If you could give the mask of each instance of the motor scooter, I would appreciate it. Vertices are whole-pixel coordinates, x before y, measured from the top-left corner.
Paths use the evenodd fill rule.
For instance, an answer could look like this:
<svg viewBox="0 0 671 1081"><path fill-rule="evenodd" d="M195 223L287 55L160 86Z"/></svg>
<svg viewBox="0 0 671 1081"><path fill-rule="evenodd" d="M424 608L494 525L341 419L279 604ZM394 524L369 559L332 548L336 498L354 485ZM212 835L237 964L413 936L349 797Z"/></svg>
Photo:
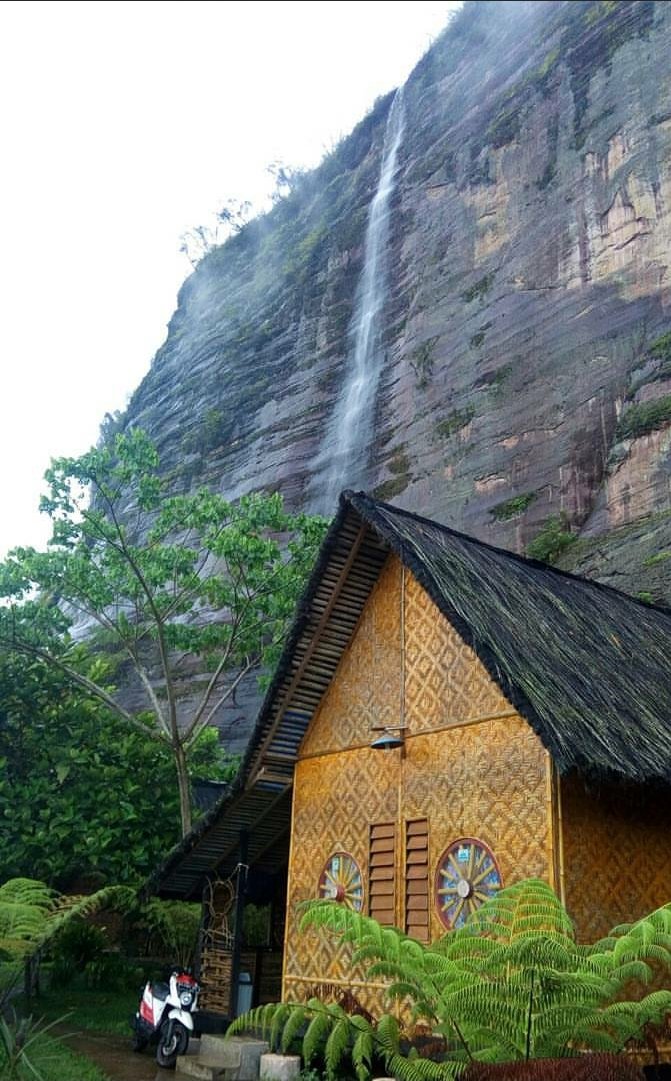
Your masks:
<svg viewBox="0 0 671 1081"><path fill-rule="evenodd" d="M157 1042L156 1061L160 1067L171 1069L175 1067L177 1056L185 1054L194 1028L193 1014L197 1009L199 985L188 970L176 968L171 971L168 983L147 981L142 991L138 1009L131 1023L133 1027L133 1050L140 1052L150 1043Z"/></svg>

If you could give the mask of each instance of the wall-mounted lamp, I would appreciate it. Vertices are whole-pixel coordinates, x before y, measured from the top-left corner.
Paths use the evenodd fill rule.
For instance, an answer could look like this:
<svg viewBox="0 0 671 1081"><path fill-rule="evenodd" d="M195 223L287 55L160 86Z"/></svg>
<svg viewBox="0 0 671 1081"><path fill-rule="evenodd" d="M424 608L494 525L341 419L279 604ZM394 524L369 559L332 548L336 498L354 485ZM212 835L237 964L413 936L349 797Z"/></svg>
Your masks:
<svg viewBox="0 0 671 1081"><path fill-rule="evenodd" d="M396 726L391 725L387 726L374 726L371 731L381 731L382 734L373 740L371 744L371 749L382 750L391 750L405 746L404 733L407 726L403 725Z"/></svg>

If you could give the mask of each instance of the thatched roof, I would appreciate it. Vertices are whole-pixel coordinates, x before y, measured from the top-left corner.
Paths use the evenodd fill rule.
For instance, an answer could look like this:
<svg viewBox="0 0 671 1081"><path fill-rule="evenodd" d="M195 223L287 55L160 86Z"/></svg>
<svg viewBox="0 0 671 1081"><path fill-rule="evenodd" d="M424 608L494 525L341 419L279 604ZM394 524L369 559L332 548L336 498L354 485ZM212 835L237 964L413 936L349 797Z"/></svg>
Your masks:
<svg viewBox="0 0 671 1081"><path fill-rule="evenodd" d="M640 602L613 589L496 548L431 521L358 493L345 492L304 594L276 672L266 696L237 781L229 793L173 852L151 881L166 896L193 896L207 873L217 864L221 872L234 862L239 829L251 823L262 856L274 853L273 830L286 834L289 816L287 799L299 744L348 644L366 600L390 551L395 552L474 651L510 702L525 717L551 755L561 773L575 771L602 780L632 783L671 781L671 611Z"/></svg>
<svg viewBox="0 0 671 1081"><path fill-rule="evenodd" d="M441 611L473 649L506 696L532 726L563 774L573 769L603 778L632 781L671 781L671 611L638 601L619 591L493 547L428 520L360 495L347 495L352 504L409 567Z"/></svg>

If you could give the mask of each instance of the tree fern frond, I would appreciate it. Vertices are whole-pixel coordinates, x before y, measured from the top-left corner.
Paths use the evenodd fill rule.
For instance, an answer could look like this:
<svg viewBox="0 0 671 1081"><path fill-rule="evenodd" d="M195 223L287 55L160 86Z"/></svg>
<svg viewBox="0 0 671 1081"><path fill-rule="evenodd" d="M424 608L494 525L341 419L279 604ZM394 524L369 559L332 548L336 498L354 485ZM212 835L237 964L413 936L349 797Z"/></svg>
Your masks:
<svg viewBox="0 0 671 1081"><path fill-rule="evenodd" d="M340 1065L350 1045L350 1026L347 1018L342 1018L336 1021L327 1039L324 1054L327 1077L332 1081L337 1078Z"/></svg>
<svg viewBox="0 0 671 1081"><path fill-rule="evenodd" d="M276 1051L280 1044L282 1034L284 1027L292 1008L289 1004L281 1003L274 1012L272 1017L268 1039L269 1044L272 1051Z"/></svg>
<svg viewBox="0 0 671 1081"><path fill-rule="evenodd" d="M282 1054L288 1054L295 1040L306 1031L307 1015L305 1008L296 1007L291 1009L289 1015L286 1020L280 1039L280 1050Z"/></svg>
<svg viewBox="0 0 671 1081"><path fill-rule="evenodd" d="M465 1067L465 1063L445 1061L438 1063L422 1058L408 1059L397 1053L393 1053L386 1059L386 1066L391 1075L401 1081L452 1081L460 1076Z"/></svg>
<svg viewBox="0 0 671 1081"><path fill-rule="evenodd" d="M379 1019L377 1024L376 1031L377 1040L385 1055L393 1054L399 1051L399 1027L397 1019L392 1014L383 1014Z"/></svg>
<svg viewBox="0 0 671 1081"><path fill-rule="evenodd" d="M326 1011L315 1012L304 1035L302 1052L306 1066L308 1066L324 1046L332 1025L331 1017Z"/></svg>
<svg viewBox="0 0 671 1081"><path fill-rule="evenodd" d="M230 1023L226 1031L226 1037L245 1031L253 1031L265 1035L269 1030L275 1012L280 1008L279 1004L271 1003L256 1007L240 1015Z"/></svg>
<svg viewBox="0 0 671 1081"><path fill-rule="evenodd" d="M366 1030L361 1030L358 1034L354 1042L351 1055L353 1063L358 1081L365 1081L369 1078L372 1065L374 1045L374 1037L372 1031L369 1026Z"/></svg>

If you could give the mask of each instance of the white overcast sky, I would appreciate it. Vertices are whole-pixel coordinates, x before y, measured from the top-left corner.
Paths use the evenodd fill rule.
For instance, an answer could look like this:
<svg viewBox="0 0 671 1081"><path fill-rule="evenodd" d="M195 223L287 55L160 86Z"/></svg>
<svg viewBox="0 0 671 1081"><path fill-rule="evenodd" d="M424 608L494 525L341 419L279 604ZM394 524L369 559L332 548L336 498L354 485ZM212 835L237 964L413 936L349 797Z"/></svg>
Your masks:
<svg viewBox="0 0 671 1081"><path fill-rule="evenodd" d="M275 159L294 166L311 166L364 115L376 97L401 83L446 22L454 3L396 2L126 2L8 2L0 3L0 328L2 387L0 426L0 555L13 544L44 544L48 523L36 510L50 456L79 454L95 442L103 413L123 407L162 341L189 263L179 251L181 235L192 226L207 222L229 197L262 202L270 186L266 168Z"/></svg>

